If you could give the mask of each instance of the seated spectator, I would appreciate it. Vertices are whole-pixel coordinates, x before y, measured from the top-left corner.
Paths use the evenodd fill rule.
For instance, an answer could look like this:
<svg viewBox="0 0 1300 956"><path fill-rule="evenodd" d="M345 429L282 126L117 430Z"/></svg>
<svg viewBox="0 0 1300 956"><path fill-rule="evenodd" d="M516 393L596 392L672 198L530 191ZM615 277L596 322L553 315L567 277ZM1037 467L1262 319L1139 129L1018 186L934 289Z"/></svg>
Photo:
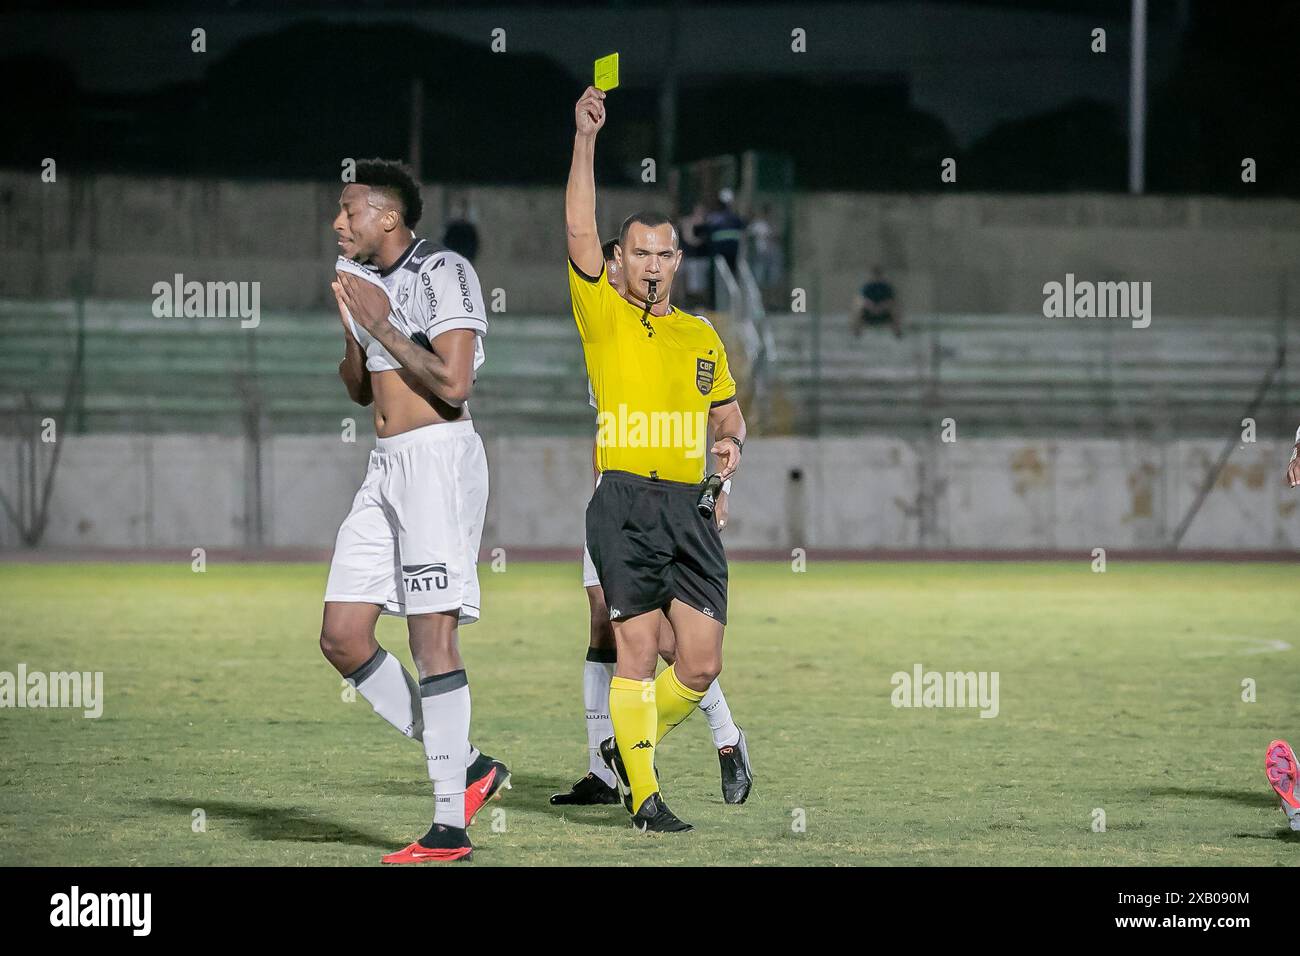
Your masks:
<svg viewBox="0 0 1300 956"><path fill-rule="evenodd" d="M854 336L858 337L864 327L891 326L896 338L902 338L901 314L896 302L894 287L884 279L880 265L874 265L871 271L871 280L865 284L855 298L852 309Z"/></svg>

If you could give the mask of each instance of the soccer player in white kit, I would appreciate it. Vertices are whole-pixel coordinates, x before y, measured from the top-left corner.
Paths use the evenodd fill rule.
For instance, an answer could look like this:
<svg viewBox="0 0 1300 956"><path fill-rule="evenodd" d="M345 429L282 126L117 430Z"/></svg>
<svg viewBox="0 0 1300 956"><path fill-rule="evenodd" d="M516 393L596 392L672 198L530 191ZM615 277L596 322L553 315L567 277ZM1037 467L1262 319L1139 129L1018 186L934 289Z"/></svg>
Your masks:
<svg viewBox="0 0 1300 956"><path fill-rule="evenodd" d="M588 743L589 769L568 791L552 794L550 803L563 806L617 804L619 797L613 774L605 764L599 752L600 742L614 735L609 710L609 694L616 663L615 638L602 587L589 551L584 542L583 557L583 585L587 592L590 611L590 641L584 666L583 692ZM719 759L723 800L730 804L743 804L753 787L753 775L744 732L734 723L728 703L718 681L714 679L697 707L705 715ZM666 615L661 615L659 626L659 655L670 666L675 661L676 637ZM617 240L612 239L602 245L607 281L618 290L622 277L614 251ZM728 478L718 497L714 513L720 530L726 526L731 482ZM589 404L595 409L596 401L589 382Z"/></svg>
<svg viewBox="0 0 1300 956"><path fill-rule="evenodd" d="M423 744L434 795L433 823L425 837L382 859L386 864L468 859L473 851L466 829L481 806L508 785L509 769L470 745L470 693L458 642L458 625L477 621L480 611L476 565L488 496L488 471L483 445L470 418L467 401L484 354L482 341L487 325L478 279L467 259L413 234L422 212L419 188L411 172L399 163L371 159L357 163L356 180L343 189L334 223L339 253L333 289L344 328L346 351L338 370L354 402L373 406L377 438L364 481L337 536L327 584L320 641L323 654L388 723ZM419 683L375 641L375 624L381 612L405 617Z"/></svg>

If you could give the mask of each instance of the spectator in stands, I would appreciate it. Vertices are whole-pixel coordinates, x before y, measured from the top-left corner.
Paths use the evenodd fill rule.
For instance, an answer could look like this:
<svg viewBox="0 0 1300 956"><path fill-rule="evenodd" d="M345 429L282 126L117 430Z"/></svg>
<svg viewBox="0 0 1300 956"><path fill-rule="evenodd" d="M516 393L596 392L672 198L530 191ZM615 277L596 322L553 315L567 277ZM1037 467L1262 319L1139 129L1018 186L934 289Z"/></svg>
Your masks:
<svg viewBox="0 0 1300 956"><path fill-rule="evenodd" d="M731 189L725 188L720 191L715 209L706 216L702 226L696 231L705 235L709 262L708 275L708 297L707 308L717 308L717 277L714 257L722 257L734 277L740 252L741 241L745 233L745 221L734 211L734 194Z"/></svg>
<svg viewBox="0 0 1300 956"><path fill-rule="evenodd" d="M710 284L710 264L707 237L704 227L707 211L703 203L697 203L691 213L680 220L678 233L683 253L683 265L685 284L685 299L687 304L698 304L704 301Z"/></svg>
<svg viewBox="0 0 1300 956"><path fill-rule="evenodd" d="M758 215L751 220L746 229L749 262L757 284L764 295L779 282L781 269L781 242L772 221L770 204L765 203L761 208Z"/></svg>
<svg viewBox="0 0 1300 956"><path fill-rule="evenodd" d="M727 187L719 192L718 207L705 219L705 230L707 231L710 256L722 256L734 275L736 271L741 242L745 232L746 224L734 209L734 192Z"/></svg>
<svg viewBox="0 0 1300 956"><path fill-rule="evenodd" d="M476 256L479 244L478 230L471 219L466 202L462 199L455 204L452 215L445 224L441 244L452 251L461 255L472 263Z"/></svg>
<svg viewBox="0 0 1300 956"><path fill-rule="evenodd" d="M880 265L873 265L871 272L871 278L862 288L855 298L852 310L854 335L859 336L864 327L891 326L896 339L902 337L901 315L896 300L894 287L884 278Z"/></svg>

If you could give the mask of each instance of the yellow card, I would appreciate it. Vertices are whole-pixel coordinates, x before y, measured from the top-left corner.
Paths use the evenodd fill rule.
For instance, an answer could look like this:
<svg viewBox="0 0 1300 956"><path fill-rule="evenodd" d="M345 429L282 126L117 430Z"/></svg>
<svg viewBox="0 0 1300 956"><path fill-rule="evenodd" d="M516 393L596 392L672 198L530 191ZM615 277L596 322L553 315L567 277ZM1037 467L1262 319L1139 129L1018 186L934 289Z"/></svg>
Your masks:
<svg viewBox="0 0 1300 956"><path fill-rule="evenodd" d="M619 84L619 54L616 52L595 60L594 81L595 88L606 91L616 88Z"/></svg>

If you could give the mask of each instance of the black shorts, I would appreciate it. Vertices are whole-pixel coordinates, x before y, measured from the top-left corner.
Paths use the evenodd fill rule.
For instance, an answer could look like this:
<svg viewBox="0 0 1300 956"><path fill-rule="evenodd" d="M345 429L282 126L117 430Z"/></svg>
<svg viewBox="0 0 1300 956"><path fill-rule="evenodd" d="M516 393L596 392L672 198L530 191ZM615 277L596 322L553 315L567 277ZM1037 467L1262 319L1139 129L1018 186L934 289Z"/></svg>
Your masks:
<svg viewBox="0 0 1300 956"><path fill-rule="evenodd" d="M728 567L720 534L713 519L701 517L696 507L702 485L653 479L621 471L605 471L586 511L586 540L613 621L668 607L673 597L724 624L726 620Z"/></svg>

